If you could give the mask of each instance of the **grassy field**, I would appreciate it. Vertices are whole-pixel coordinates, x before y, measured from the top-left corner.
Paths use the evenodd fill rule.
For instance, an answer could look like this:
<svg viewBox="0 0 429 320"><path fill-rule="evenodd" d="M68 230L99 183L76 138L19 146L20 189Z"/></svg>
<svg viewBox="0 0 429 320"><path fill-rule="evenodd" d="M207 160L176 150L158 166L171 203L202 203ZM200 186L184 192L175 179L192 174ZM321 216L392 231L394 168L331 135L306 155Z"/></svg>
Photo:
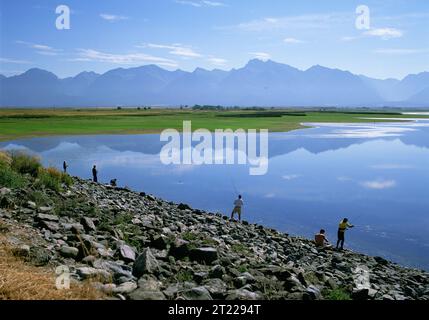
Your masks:
<svg viewBox="0 0 429 320"><path fill-rule="evenodd" d="M193 129L204 128L211 130L228 128L233 129L268 129L274 132L288 131L301 128L301 122L374 122L374 120L361 119L367 117L396 118L394 117L408 118L425 117L423 116L405 116L393 113L373 112L364 112L360 111L352 112L316 111L286 110L270 110L264 111L242 110L214 111L166 109L153 109L149 110L125 109L120 110L114 109L0 109L0 140L9 140L27 137L55 135L107 134L157 133L167 128L173 128L181 130L184 120L191 120Z"/></svg>

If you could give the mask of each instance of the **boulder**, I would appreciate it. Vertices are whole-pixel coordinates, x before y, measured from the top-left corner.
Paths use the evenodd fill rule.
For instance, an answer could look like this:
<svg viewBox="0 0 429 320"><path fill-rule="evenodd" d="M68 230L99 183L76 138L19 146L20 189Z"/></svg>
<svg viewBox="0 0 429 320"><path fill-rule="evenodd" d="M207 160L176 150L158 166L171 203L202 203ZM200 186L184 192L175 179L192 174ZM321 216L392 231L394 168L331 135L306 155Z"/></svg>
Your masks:
<svg viewBox="0 0 429 320"><path fill-rule="evenodd" d="M86 217L82 217L80 222L83 226L87 232L92 231L96 231L96 228L94 222L91 218Z"/></svg>
<svg viewBox="0 0 429 320"><path fill-rule="evenodd" d="M149 248L145 248L142 253L138 257L134 263L133 268L133 275L139 278L143 275L145 274L149 274L158 273L160 268L158 262L154 256Z"/></svg>
<svg viewBox="0 0 429 320"><path fill-rule="evenodd" d="M126 262L134 262L136 258L136 254L133 248L125 244L123 244L119 246L118 251L120 258Z"/></svg>
<svg viewBox="0 0 429 320"><path fill-rule="evenodd" d="M201 247L203 248L198 248L190 250L190 259L194 261L196 261L200 263L210 264L217 260L218 258L218 253L216 249L215 248L207 247Z"/></svg>
<svg viewBox="0 0 429 320"><path fill-rule="evenodd" d="M111 283L111 278L112 278L111 274L107 271L103 269L98 269L90 267L80 267L76 269L76 273L84 280L89 279L96 280L103 283Z"/></svg>
<svg viewBox="0 0 429 320"><path fill-rule="evenodd" d="M40 213L37 215L37 219L40 221L45 221L58 222L60 217L53 215L48 214Z"/></svg>
<svg viewBox="0 0 429 320"><path fill-rule="evenodd" d="M146 291L139 289L137 289L128 295L131 300L138 300L153 301L166 300L165 295L160 291Z"/></svg>
<svg viewBox="0 0 429 320"><path fill-rule="evenodd" d="M189 205L181 203L180 203L177 208L180 210L192 210L192 209Z"/></svg>
<svg viewBox="0 0 429 320"><path fill-rule="evenodd" d="M213 300L213 299L210 294L206 287L196 287L194 288L182 291L180 294L184 299L189 300Z"/></svg>
<svg viewBox="0 0 429 320"><path fill-rule="evenodd" d="M226 298L226 300L262 300L263 298L264 297L260 294L255 292L252 292L246 289L243 288L241 289L234 290L229 292Z"/></svg>
<svg viewBox="0 0 429 320"><path fill-rule="evenodd" d="M169 255L170 255L177 259L182 259L189 256L190 252L189 246L189 242L182 239L176 239L174 243L171 246L169 251Z"/></svg>
<svg viewBox="0 0 429 320"><path fill-rule="evenodd" d="M112 290L113 293L126 294L130 293L137 289L137 284L134 282L129 281L131 282L126 282L122 283Z"/></svg>
<svg viewBox="0 0 429 320"><path fill-rule="evenodd" d="M75 259L78 255L79 253L79 249L73 247L63 246L60 250L61 255L66 258L71 258Z"/></svg>
<svg viewBox="0 0 429 320"><path fill-rule="evenodd" d="M225 268L219 265L214 265L216 266L212 267L209 273L210 278L217 278L221 279L222 277L225 273Z"/></svg>

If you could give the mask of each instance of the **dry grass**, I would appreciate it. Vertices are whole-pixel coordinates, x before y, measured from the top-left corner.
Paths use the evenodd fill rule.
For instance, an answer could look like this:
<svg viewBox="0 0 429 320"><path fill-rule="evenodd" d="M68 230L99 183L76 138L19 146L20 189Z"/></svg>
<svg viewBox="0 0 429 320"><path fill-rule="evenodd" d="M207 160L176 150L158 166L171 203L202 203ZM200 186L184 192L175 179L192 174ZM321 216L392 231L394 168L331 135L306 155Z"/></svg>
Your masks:
<svg viewBox="0 0 429 320"><path fill-rule="evenodd" d="M44 267L36 267L27 263L20 257L15 254L16 250L8 244L4 236L0 238L0 300L99 300L105 297L100 291L96 290L90 282L75 283L71 280L70 290L60 290L56 288L55 281L57 276L52 268ZM3 231L8 230L6 226Z"/></svg>

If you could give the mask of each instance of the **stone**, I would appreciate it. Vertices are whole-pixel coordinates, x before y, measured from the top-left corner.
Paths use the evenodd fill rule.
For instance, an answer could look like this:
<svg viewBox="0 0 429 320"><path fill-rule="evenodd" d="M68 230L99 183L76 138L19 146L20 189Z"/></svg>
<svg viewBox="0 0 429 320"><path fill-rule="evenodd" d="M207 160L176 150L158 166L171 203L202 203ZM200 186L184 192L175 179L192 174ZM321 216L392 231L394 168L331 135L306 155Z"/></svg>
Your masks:
<svg viewBox="0 0 429 320"><path fill-rule="evenodd" d="M146 274L151 274L159 272L159 266L158 262L154 256L149 248L145 248L142 253L143 254L139 255L135 262L133 266L133 275L139 278L143 275Z"/></svg>
<svg viewBox="0 0 429 320"><path fill-rule="evenodd" d="M374 257L374 260L379 264L384 266L388 264L388 261L385 259L381 257Z"/></svg>
<svg viewBox="0 0 429 320"><path fill-rule="evenodd" d="M310 298L310 300L320 300L322 295L321 296L321 292L319 288L313 285L310 285L306 290L306 292Z"/></svg>
<svg viewBox="0 0 429 320"><path fill-rule="evenodd" d="M133 291L133 292L129 294L129 298L132 300L136 300L153 301L166 300L165 295L160 291L146 291L139 289Z"/></svg>
<svg viewBox="0 0 429 320"><path fill-rule="evenodd" d="M367 300L369 297L369 290L368 288L365 288L361 289L353 289L352 294L352 296L351 294L353 300Z"/></svg>
<svg viewBox="0 0 429 320"><path fill-rule="evenodd" d="M192 209L189 205L181 203L180 203L177 208L180 210L192 210Z"/></svg>
<svg viewBox="0 0 429 320"><path fill-rule="evenodd" d="M52 212L53 210L53 208L52 207L42 206L43 207L39 207L38 210L38 211L42 213L42 214Z"/></svg>
<svg viewBox="0 0 429 320"><path fill-rule="evenodd" d="M80 267L76 269L76 273L84 280L90 279L94 279L99 281L103 283L110 283L112 278L111 274L107 271L103 269L98 269L90 267Z"/></svg>
<svg viewBox="0 0 429 320"><path fill-rule="evenodd" d="M167 249L168 243L168 239L165 235L154 236L151 242L151 247L161 250L163 250Z"/></svg>
<svg viewBox="0 0 429 320"><path fill-rule="evenodd" d="M250 290L245 289L241 288L243 289L232 290L234 291L229 292L226 298L226 300L262 300L263 298L261 294L254 292L248 291Z"/></svg>
<svg viewBox="0 0 429 320"><path fill-rule="evenodd" d="M201 247L203 248L192 249L190 252L190 259L201 263L210 264L217 260L218 258L218 253L216 249L215 248L207 247Z"/></svg>
<svg viewBox="0 0 429 320"><path fill-rule="evenodd" d="M217 266L212 267L209 273L210 278L217 278L221 279L222 277L225 273L225 268L219 265L215 265Z"/></svg>
<svg viewBox="0 0 429 320"><path fill-rule="evenodd" d="M33 265L38 266L44 266L48 264L51 260L51 258L53 255L51 251L45 248L41 247L32 246L30 249L29 260Z"/></svg>
<svg viewBox="0 0 429 320"><path fill-rule="evenodd" d="M186 300L213 300L213 299L210 294L206 287L197 287L183 291L179 294Z"/></svg>
<svg viewBox="0 0 429 320"><path fill-rule="evenodd" d="M137 284L134 282L133 282L129 281L131 282L126 282L122 283L112 290L113 293L117 293L124 294L130 293L137 289Z"/></svg>
<svg viewBox="0 0 429 320"><path fill-rule="evenodd" d="M31 249L29 245L27 245L23 244L25 245L20 245L16 247L15 246L12 250L14 256L25 258L29 256L30 255L30 251Z"/></svg>
<svg viewBox="0 0 429 320"><path fill-rule="evenodd" d="M204 282L204 287L209 291L210 295L216 299L223 299L225 294L226 294L227 289L227 285L220 279L216 278L212 279L209 279L205 281Z"/></svg>
<svg viewBox="0 0 429 320"><path fill-rule="evenodd" d="M134 262L136 258L136 254L133 248L125 244L123 244L119 246L118 251L120 258L126 262Z"/></svg>
<svg viewBox="0 0 429 320"><path fill-rule="evenodd" d="M190 252L189 246L189 242L182 239L176 239L174 243L171 246L169 251L169 255L170 255L177 259L182 259L189 256Z"/></svg>
<svg viewBox="0 0 429 320"><path fill-rule="evenodd" d="M60 250L61 255L66 258L71 258L75 259L78 255L79 254L79 250L78 249L73 247L63 246Z"/></svg>
<svg viewBox="0 0 429 320"><path fill-rule="evenodd" d="M94 223L92 219L87 217L82 217L80 222L83 226L84 228L87 232L92 231L96 231L96 228Z"/></svg>
<svg viewBox="0 0 429 320"><path fill-rule="evenodd" d="M45 213L40 213L37 215L37 219L41 221L46 221L57 222L59 221L59 217L54 215L44 214Z"/></svg>
<svg viewBox="0 0 429 320"><path fill-rule="evenodd" d="M60 227L58 223L50 221L41 221L40 224L41 227L51 231L56 232L60 230Z"/></svg>
<svg viewBox="0 0 429 320"><path fill-rule="evenodd" d="M96 257L92 255L89 255L82 259L82 262L90 265L93 265L96 260Z"/></svg>
<svg viewBox="0 0 429 320"><path fill-rule="evenodd" d="M27 201L26 206L27 204L27 208L33 209L37 209L37 206L35 202L31 201Z"/></svg>

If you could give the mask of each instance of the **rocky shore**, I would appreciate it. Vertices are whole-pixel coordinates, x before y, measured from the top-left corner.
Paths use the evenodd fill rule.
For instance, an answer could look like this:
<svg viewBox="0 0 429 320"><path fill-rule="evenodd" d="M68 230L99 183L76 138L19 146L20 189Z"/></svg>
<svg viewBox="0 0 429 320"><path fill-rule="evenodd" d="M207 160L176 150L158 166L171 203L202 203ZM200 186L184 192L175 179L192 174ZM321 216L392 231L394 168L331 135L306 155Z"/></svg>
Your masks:
<svg viewBox="0 0 429 320"><path fill-rule="evenodd" d="M68 267L73 281L92 280L94 286L107 293L110 299L156 300L171 299L224 299L233 300L272 299L317 300L322 299L429 300L429 274L423 271L405 268L379 257L371 257L346 250L342 252L316 248L312 241L287 235L260 225L230 221L227 217L191 208L187 205L168 202L143 193L138 193L122 188L107 186L73 178L73 183L59 192L30 186L14 189L0 188L0 231L17 253L34 265L54 267L64 265Z"/></svg>

